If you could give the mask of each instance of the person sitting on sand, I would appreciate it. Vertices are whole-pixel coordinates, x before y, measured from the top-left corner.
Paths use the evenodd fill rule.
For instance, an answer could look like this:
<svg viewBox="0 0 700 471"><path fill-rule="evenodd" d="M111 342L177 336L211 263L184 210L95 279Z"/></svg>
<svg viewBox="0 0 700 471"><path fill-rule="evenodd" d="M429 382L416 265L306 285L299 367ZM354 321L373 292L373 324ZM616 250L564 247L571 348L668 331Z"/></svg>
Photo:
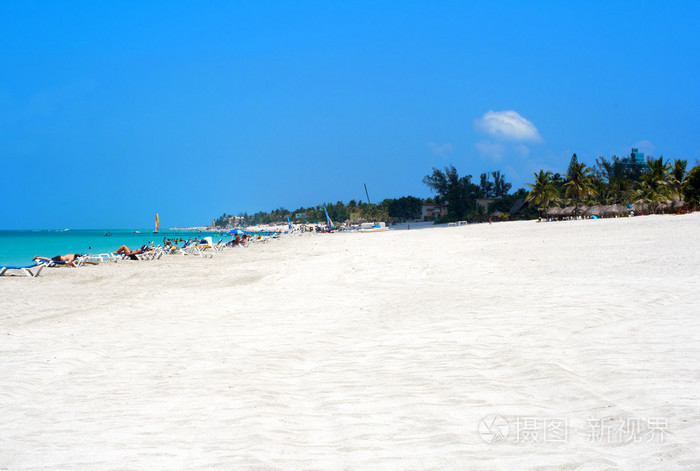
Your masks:
<svg viewBox="0 0 700 471"><path fill-rule="evenodd" d="M32 259L35 261L58 262L63 262L68 264L73 263L75 259L79 258L82 254L67 254L65 255L58 255L51 258L44 257L40 256L36 256Z"/></svg>

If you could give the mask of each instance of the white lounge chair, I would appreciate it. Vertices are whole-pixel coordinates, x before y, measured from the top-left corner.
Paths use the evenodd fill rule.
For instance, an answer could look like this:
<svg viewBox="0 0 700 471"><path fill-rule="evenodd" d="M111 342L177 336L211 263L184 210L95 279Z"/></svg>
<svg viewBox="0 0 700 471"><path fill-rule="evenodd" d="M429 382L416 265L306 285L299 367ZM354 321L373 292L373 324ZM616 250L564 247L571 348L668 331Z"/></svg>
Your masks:
<svg viewBox="0 0 700 471"><path fill-rule="evenodd" d="M89 254L87 262L97 263L112 262L116 262L121 259L122 259L121 254L107 253L100 253L102 254L90 255Z"/></svg>
<svg viewBox="0 0 700 471"><path fill-rule="evenodd" d="M0 267L0 276L3 276L9 270L21 270L26 276L31 277L38 277L41 271L48 264L37 262L33 264L25 266L6 266Z"/></svg>
<svg viewBox="0 0 700 471"><path fill-rule="evenodd" d="M78 267L82 266L86 263L89 258L86 254L76 258L71 262L62 261L58 260L40 260L39 262L44 264L49 267L63 266Z"/></svg>
<svg viewBox="0 0 700 471"><path fill-rule="evenodd" d="M183 249L187 254L194 255L198 255L204 258L213 258L213 251L211 246L207 245L202 246L200 245L191 245Z"/></svg>

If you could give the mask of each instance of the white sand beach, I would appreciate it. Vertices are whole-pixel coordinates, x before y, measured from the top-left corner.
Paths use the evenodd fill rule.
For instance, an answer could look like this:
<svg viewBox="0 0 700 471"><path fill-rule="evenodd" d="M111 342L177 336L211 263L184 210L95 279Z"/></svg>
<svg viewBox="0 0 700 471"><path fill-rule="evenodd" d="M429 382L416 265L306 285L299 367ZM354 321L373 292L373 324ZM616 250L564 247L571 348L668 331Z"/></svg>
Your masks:
<svg viewBox="0 0 700 471"><path fill-rule="evenodd" d="M221 470L364 470L387 469L420 470L615 470L700 469L700 213L680 216L659 216L550 223L517 222L364 234L303 235L217 253L213 259L172 255L156 261L128 261L81 268L45 269L39 278L5 277L0 284L0 469L15 470Z"/></svg>

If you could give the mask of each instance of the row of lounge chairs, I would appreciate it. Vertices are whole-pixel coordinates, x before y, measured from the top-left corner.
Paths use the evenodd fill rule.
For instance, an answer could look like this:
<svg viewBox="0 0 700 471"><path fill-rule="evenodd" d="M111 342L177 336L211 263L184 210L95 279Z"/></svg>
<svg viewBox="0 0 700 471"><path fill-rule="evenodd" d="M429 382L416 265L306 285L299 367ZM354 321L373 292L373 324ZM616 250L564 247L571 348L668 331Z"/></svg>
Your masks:
<svg viewBox="0 0 700 471"><path fill-rule="evenodd" d="M38 277L42 270L47 267L65 266L80 267L89 264L93 265L110 262L117 262L125 259L148 260L155 260L159 259L164 255L169 255L198 256L204 258L212 258L215 252L222 251L228 245L221 241L216 244L193 244L183 247L166 247L156 246L137 254L107 253L84 255L76 258L71 262L49 260L47 261L43 260L37 261L30 265L22 266L0 266L0 277L11 271L20 271L28 277ZM259 238L258 241L267 241L267 238ZM250 242L236 245L247 246Z"/></svg>

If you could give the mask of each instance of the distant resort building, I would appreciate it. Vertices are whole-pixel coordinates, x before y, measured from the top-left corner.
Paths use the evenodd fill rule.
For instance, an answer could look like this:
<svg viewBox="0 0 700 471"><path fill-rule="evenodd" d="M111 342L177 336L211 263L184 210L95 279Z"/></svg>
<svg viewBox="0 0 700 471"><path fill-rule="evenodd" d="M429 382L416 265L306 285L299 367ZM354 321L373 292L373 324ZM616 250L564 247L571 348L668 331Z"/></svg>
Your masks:
<svg viewBox="0 0 700 471"><path fill-rule="evenodd" d="M476 198L476 203L477 207L480 206L483 208L484 214L488 214L490 204L496 201L496 199L494 198L478 198L477 200Z"/></svg>
<svg viewBox="0 0 700 471"><path fill-rule="evenodd" d="M356 211L350 211L349 214L349 220L352 221L356 221L361 219L362 217L362 212L358 210Z"/></svg>
<svg viewBox="0 0 700 471"><path fill-rule="evenodd" d="M640 152L637 148L632 148L630 156L626 158L623 158L620 162L625 170L634 171L644 171L648 168L644 154Z"/></svg>
<svg viewBox="0 0 700 471"><path fill-rule="evenodd" d="M429 221L438 219L440 217L447 215L447 204L441 204L423 203L421 209L421 219L424 221Z"/></svg>

